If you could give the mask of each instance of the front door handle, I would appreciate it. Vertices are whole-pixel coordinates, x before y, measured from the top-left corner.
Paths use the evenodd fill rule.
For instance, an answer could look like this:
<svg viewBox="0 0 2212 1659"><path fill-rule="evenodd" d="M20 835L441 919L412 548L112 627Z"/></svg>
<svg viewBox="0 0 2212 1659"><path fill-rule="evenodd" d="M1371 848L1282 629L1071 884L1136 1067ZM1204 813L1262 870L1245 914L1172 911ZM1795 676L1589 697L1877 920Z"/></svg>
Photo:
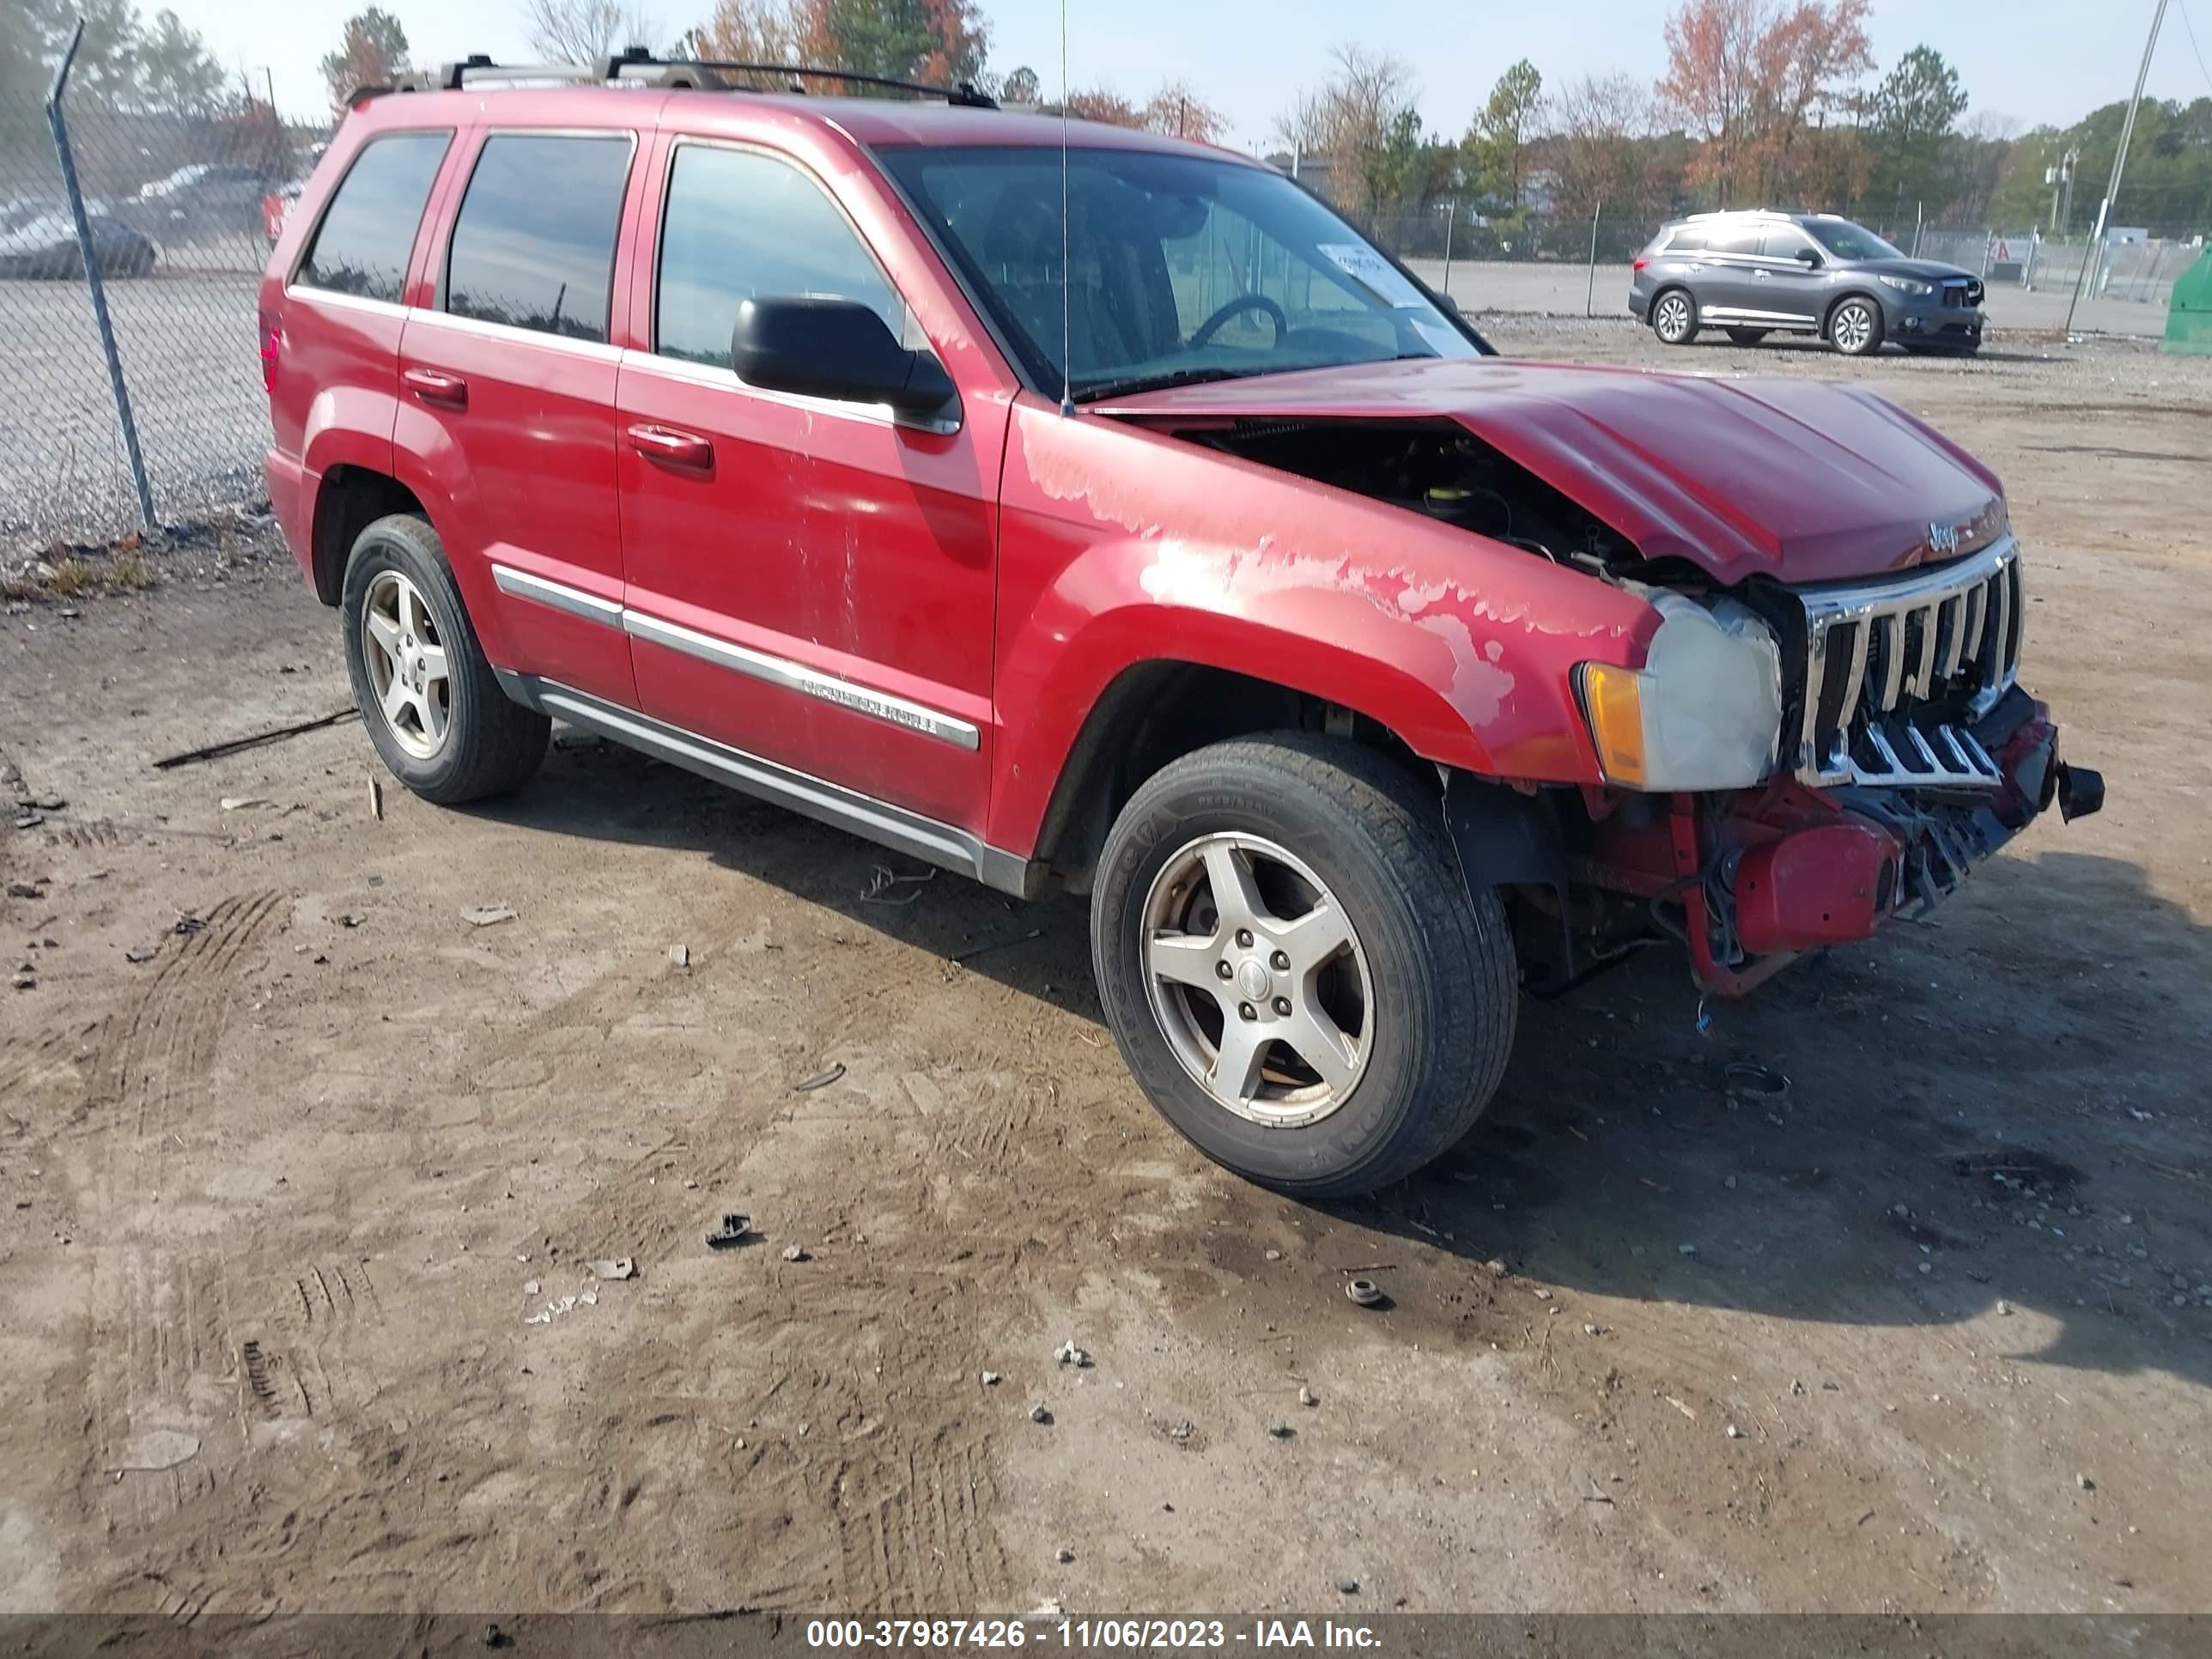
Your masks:
<svg viewBox="0 0 2212 1659"><path fill-rule="evenodd" d="M464 378L439 370L420 367L405 369L403 374L403 383L422 402L457 409L467 407L467 384Z"/></svg>
<svg viewBox="0 0 2212 1659"><path fill-rule="evenodd" d="M658 424L641 423L629 426L626 433L633 450L645 458L674 468L701 472L712 471L714 454L711 441L702 435Z"/></svg>

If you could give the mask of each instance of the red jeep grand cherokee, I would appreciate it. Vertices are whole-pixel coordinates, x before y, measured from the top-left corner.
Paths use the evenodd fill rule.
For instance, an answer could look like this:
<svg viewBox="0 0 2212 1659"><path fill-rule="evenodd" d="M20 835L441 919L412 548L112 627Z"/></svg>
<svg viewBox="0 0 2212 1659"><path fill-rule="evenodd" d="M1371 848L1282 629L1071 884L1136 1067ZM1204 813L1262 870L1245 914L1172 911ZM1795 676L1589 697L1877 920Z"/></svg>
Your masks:
<svg viewBox="0 0 2212 1659"><path fill-rule="evenodd" d="M343 633L370 738L395 775L433 802L471 801L529 779L556 717L1016 895L1089 893L1097 988L1126 1063L1175 1127L1231 1170L1305 1195L1358 1192L1404 1176L1462 1136L1493 1093L1514 1033L1517 988L1565 986L1662 933L1681 939L1702 987L1738 993L1804 949L1866 939L1893 913L1931 902L2045 807L2095 811L2101 781L2061 763L2048 710L2014 683L2024 624L2021 562L1998 480L1956 446L1876 396L1844 385L1705 379L1502 361L1452 310L1288 179L1234 155L1129 131L996 112L964 90L936 102L765 94L718 86L715 69L629 58L553 88L501 87L479 59L421 90L359 99L280 238L259 300L275 440L266 471L287 537Z"/></svg>

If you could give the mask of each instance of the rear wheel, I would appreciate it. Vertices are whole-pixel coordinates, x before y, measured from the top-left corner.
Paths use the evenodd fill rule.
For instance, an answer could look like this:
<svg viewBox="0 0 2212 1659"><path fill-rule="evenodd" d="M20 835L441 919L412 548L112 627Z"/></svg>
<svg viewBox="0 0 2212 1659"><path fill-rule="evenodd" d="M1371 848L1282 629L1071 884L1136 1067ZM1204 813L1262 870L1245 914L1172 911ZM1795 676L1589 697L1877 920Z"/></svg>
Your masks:
<svg viewBox="0 0 2212 1659"><path fill-rule="evenodd" d="M1488 1103L1505 1063L1516 1020L1516 973L1504 911L1494 894L1468 895L1432 799L1389 761L1349 743L1289 734L1215 744L1169 765L1139 788L1109 831L1093 895L1093 960L1108 1023L1135 1079L1164 1116L1209 1157L1255 1182L1309 1197L1361 1194L1407 1176L1459 1140Z"/></svg>
<svg viewBox="0 0 2212 1659"><path fill-rule="evenodd" d="M1764 340L1769 331L1764 329L1748 328L1731 328L1727 331L1729 340L1738 346L1753 346Z"/></svg>
<svg viewBox="0 0 2212 1659"><path fill-rule="evenodd" d="M1693 342L1698 331L1698 306L1687 291L1678 288L1666 290L1654 299L1650 313L1650 326L1661 343L1670 345L1686 345Z"/></svg>
<svg viewBox="0 0 2212 1659"><path fill-rule="evenodd" d="M435 532L419 516L396 514L376 520L362 532L349 556L341 603L348 666L356 700L372 741L390 771L412 792L438 804L461 804L512 791L535 773L549 744L550 720L507 698L479 643Z"/></svg>
<svg viewBox="0 0 2212 1659"><path fill-rule="evenodd" d="M1863 356L1879 350L1883 341L1884 325L1881 307L1869 299L1853 295L1838 305L1829 317L1827 335L1832 346L1844 356Z"/></svg>

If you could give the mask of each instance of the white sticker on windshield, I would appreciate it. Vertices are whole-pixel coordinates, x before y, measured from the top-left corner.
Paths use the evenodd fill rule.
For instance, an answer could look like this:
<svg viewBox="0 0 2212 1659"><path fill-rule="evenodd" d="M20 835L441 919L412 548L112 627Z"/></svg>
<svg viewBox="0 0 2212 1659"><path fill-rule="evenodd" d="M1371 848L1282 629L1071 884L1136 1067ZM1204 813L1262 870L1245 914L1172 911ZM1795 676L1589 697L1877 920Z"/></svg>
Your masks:
<svg viewBox="0 0 2212 1659"><path fill-rule="evenodd" d="M1407 278L1376 251L1362 244L1321 244L1317 250L1348 275L1394 307L1419 306L1425 304L1419 292Z"/></svg>

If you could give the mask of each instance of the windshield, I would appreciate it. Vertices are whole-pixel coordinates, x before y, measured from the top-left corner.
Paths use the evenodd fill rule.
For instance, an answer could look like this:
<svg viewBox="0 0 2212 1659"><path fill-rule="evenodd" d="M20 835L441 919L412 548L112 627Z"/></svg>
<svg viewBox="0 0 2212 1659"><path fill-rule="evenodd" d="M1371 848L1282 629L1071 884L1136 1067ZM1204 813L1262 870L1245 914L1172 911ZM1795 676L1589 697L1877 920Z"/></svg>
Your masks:
<svg viewBox="0 0 2212 1659"><path fill-rule="evenodd" d="M943 237L1041 384L1057 390L1065 368L1079 401L1175 383L1411 357L1470 357L1484 349L1392 263L1320 203L1278 173L1237 162L1140 150L1079 149L1067 155L1068 243L1063 256L1061 152L1055 148L888 150L882 159Z"/></svg>
<svg viewBox="0 0 2212 1659"><path fill-rule="evenodd" d="M1813 221L1802 226L1838 258L1852 260L1905 258L1902 252L1874 233L1853 222L1840 221Z"/></svg>

